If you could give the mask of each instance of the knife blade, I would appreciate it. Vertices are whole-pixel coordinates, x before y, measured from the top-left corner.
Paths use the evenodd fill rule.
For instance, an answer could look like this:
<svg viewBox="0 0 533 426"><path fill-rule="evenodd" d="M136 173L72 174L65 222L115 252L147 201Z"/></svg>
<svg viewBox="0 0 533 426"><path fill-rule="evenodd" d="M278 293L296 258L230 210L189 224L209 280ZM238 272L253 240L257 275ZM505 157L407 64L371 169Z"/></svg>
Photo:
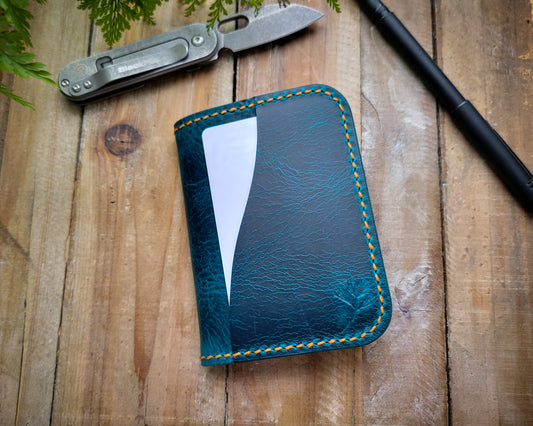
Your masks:
<svg viewBox="0 0 533 426"><path fill-rule="evenodd" d="M147 80L176 70L204 64L216 60L221 49L228 49L235 53L280 39L304 29L323 16L321 12L303 5L293 4L282 6L271 4L257 10L248 10L228 16L215 25L211 30L206 23L194 23L178 29L110 50L70 63L63 68L58 77L58 85L61 92L70 100L76 103L85 104L132 89ZM245 21L245 26L229 32L222 32L221 26L236 20Z"/></svg>

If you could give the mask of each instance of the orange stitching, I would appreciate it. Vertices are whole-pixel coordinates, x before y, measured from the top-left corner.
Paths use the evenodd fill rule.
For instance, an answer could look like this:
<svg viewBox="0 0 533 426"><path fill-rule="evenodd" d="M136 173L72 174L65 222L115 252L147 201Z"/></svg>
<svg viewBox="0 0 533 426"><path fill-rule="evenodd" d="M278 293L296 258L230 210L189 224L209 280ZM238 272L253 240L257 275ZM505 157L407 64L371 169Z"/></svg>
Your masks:
<svg viewBox="0 0 533 426"><path fill-rule="evenodd" d="M301 349L305 347L311 348L315 345L320 346L327 344L331 345L338 343L352 342L358 339L362 339L368 334L373 333L381 322L382 317L384 314L384 301L380 284L380 280L374 254L374 247L371 243L371 235L366 231L366 237L368 241L368 246L372 263L372 267L375 272L374 277L376 281L379 298L381 304L380 309L381 314L378 318L375 325L366 332L364 332L359 336L355 336L350 338L332 339L328 341L310 342L306 344L290 345L283 347L268 348L251 351L231 353L205 356L201 356L201 360L205 360L244 356L253 354L257 355L274 351L278 352L282 350ZM280 96L273 98L264 99L257 101L257 105L267 102L280 101L284 99L289 99L293 96L300 96L312 93L323 94L331 98L337 105L341 112L342 125L345 130L345 137L350 157L357 189L361 189L354 153L344 108L338 98L333 96L331 92L320 89L312 90L307 88L307 90ZM183 123L174 129L174 133L193 123L215 117L220 114L222 115L255 107L254 102L247 105L243 105L239 108L233 107L228 110L224 110L217 112ZM368 232L369 228L367 221L366 205L363 200L363 195L361 191L357 191L360 199L360 205L363 210L362 214L364 227Z"/></svg>

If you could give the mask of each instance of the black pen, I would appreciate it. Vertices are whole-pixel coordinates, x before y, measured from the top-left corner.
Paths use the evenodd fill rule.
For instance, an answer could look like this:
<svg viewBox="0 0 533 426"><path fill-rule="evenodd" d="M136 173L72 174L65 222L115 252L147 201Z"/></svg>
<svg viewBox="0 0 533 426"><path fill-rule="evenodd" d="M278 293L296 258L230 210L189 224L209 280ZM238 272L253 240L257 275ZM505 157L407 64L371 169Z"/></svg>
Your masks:
<svg viewBox="0 0 533 426"><path fill-rule="evenodd" d="M466 100L422 47L393 13L379 0L356 0L360 7L374 23L386 40L393 46L425 84L441 104L450 114L457 126L478 151L487 161L494 171L527 211L533 212L533 175L521 161L503 139L480 114L470 102Z"/></svg>

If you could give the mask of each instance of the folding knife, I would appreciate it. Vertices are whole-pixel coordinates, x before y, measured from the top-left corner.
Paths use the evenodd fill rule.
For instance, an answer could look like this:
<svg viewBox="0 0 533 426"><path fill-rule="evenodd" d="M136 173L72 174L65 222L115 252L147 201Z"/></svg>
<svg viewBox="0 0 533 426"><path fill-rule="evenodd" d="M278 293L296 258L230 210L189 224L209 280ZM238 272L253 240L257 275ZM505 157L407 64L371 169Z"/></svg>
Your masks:
<svg viewBox="0 0 533 426"><path fill-rule="evenodd" d="M218 52L224 48L237 52L277 40L303 29L323 16L321 12L303 5L291 4L283 7L273 3L257 10L250 10L231 15L222 20L210 30L205 23L196 23L137 42L113 49L66 65L60 73L58 79L59 89L67 98L76 103L84 104L134 88L149 79L176 70L213 61L218 58ZM221 32L221 26L229 22L240 20L247 22L245 26L230 32Z"/></svg>

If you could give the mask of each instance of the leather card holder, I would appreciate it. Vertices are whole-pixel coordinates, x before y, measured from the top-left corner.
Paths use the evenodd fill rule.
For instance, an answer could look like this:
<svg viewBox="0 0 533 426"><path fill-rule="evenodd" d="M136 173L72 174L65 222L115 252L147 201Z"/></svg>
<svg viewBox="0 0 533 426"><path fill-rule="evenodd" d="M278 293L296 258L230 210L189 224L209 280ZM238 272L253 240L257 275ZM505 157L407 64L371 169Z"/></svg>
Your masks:
<svg viewBox="0 0 533 426"><path fill-rule="evenodd" d="M202 365L221 364L361 346L370 343L383 334L391 319L391 301L351 111L345 98L333 88L325 85L309 85L240 101L194 114L178 121L174 128L178 149L182 184L185 202L200 328Z"/></svg>

